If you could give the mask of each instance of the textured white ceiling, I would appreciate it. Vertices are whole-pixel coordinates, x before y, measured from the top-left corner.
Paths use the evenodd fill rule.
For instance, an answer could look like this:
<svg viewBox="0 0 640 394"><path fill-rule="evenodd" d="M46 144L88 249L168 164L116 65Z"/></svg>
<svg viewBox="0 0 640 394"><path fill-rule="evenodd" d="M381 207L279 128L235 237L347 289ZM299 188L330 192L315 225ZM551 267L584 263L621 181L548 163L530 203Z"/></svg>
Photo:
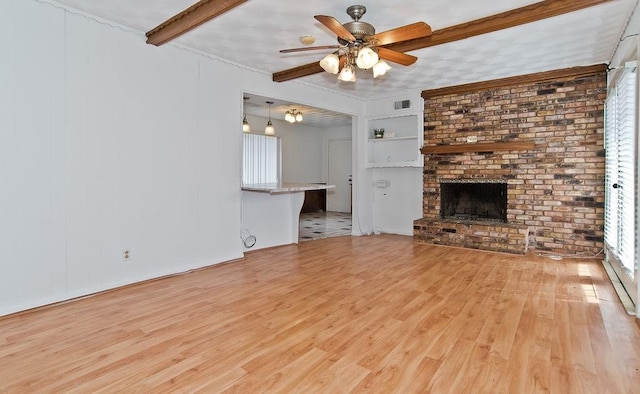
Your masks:
<svg viewBox="0 0 640 394"><path fill-rule="evenodd" d="M409 90L422 90L569 67L608 63L636 0L614 0L605 4L568 14L447 44L409 52L420 59L410 67L392 64L393 69L383 77L374 80L368 72L359 72L357 83L338 82L334 75L323 73L305 77L298 80L366 99L388 96ZM248 67L271 73L319 60L330 51L325 50L280 54L279 49L303 46L298 39L303 35L313 35L316 39L315 45L331 45L336 43L335 36L312 17L318 14L331 15L343 23L351 20L344 10L352 4L364 4L368 9L362 20L373 24L379 32L418 21L425 21L435 30L509 10L537 2L528 0L493 0L489 1L467 0L430 0L395 2L387 0L345 1L308 0L302 1L280 0L250 0L174 41ZM61 4L121 24L144 33L192 4L196 0L55 0Z"/></svg>

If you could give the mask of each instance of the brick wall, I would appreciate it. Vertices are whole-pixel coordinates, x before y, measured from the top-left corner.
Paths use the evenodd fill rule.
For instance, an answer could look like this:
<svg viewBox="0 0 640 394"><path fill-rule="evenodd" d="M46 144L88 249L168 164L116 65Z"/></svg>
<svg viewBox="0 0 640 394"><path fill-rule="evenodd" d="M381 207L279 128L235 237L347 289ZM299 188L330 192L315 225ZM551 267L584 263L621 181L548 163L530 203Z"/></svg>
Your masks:
<svg viewBox="0 0 640 394"><path fill-rule="evenodd" d="M460 94L451 94L425 98L424 145L466 144L467 136L477 136L478 143L518 141L535 142L535 148L530 150L462 153L425 155L423 215L425 219L438 219L440 206L439 180L455 178L498 178L507 180L507 223L529 226L529 248L560 253L596 253L603 247L605 166L603 140L604 102L606 95L606 77L603 72L596 75L559 78L550 82L527 83Z"/></svg>

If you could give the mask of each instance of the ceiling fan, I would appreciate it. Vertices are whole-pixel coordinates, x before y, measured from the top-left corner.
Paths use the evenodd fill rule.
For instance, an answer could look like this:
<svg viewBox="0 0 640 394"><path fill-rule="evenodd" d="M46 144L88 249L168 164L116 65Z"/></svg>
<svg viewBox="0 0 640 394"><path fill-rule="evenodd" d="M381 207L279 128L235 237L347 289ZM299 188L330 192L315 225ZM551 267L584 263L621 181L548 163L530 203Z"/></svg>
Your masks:
<svg viewBox="0 0 640 394"><path fill-rule="evenodd" d="M357 69L367 70L372 69L374 78L383 75L391 68L384 60L407 66L417 62L417 57L398 51L387 48L384 46L415 39L430 36L432 31L429 25L424 22L418 22L393 29L376 34L374 26L360 20L366 12L366 7L361 5L351 5L346 11L353 21L342 24L334 17L323 15L316 15L314 18L335 33L339 44L310 47L295 48L280 50L280 53L286 53L325 49L336 49L336 51L324 57L319 63L323 70L332 74L338 74L338 80L355 82L356 78L355 73Z"/></svg>

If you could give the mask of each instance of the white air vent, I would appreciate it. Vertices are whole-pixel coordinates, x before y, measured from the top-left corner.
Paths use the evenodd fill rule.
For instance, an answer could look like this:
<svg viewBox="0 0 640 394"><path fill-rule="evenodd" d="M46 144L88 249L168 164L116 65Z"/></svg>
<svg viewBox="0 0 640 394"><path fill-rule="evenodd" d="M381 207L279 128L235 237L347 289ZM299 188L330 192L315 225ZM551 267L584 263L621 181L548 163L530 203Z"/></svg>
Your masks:
<svg viewBox="0 0 640 394"><path fill-rule="evenodd" d="M400 100L402 101L398 101L394 102L394 108L395 110L406 109L410 108L411 104L410 100Z"/></svg>

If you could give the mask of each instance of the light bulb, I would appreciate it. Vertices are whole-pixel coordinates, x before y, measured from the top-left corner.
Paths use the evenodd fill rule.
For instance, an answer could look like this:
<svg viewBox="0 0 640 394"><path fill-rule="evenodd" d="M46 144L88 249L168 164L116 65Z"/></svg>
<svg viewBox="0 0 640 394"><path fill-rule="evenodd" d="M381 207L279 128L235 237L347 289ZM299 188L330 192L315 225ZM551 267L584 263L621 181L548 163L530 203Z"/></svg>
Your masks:
<svg viewBox="0 0 640 394"><path fill-rule="evenodd" d="M342 70L338 76L338 79L342 81L351 82L355 82L356 80L355 71L351 65L347 64Z"/></svg>
<svg viewBox="0 0 640 394"><path fill-rule="evenodd" d="M379 59L378 54L368 47L363 47L365 48L360 49L357 56L356 60L356 64L359 68L364 69L368 69L372 67L377 63Z"/></svg>
<svg viewBox="0 0 640 394"><path fill-rule="evenodd" d="M392 68L383 60L378 61L373 67L373 77L376 78L383 75L389 70Z"/></svg>
<svg viewBox="0 0 640 394"><path fill-rule="evenodd" d="M319 65L327 72L333 74L337 74L339 70L339 59L337 55L335 54L329 54L319 62Z"/></svg>

